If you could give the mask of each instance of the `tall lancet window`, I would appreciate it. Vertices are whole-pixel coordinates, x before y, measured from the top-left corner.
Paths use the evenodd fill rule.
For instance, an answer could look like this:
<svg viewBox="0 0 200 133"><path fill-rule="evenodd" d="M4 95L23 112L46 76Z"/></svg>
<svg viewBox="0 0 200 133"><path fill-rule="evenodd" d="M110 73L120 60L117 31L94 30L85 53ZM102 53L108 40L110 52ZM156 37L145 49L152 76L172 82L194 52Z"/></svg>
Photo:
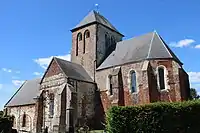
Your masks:
<svg viewBox="0 0 200 133"><path fill-rule="evenodd" d="M165 89L165 76L164 78L165 73L164 75L165 72L163 67L159 67L158 70L158 76L159 80L158 78L159 82L159 86L161 90Z"/></svg>
<svg viewBox="0 0 200 133"><path fill-rule="evenodd" d="M109 78L109 94L112 95L113 95L113 89L112 76L111 75L107 78Z"/></svg>
<svg viewBox="0 0 200 133"><path fill-rule="evenodd" d="M131 88L130 88L132 93L137 92L137 88L136 79L136 72L135 71L131 71L130 75L131 73Z"/></svg>
<svg viewBox="0 0 200 133"><path fill-rule="evenodd" d="M76 44L76 49L75 47L76 51L76 56L78 56L79 43L79 41L82 41L82 33L78 33L77 35Z"/></svg>
<svg viewBox="0 0 200 133"><path fill-rule="evenodd" d="M26 116L25 111L22 118L22 127L25 127L26 125Z"/></svg>
<svg viewBox="0 0 200 133"><path fill-rule="evenodd" d="M54 94L51 93L49 96L49 117L53 117L54 113Z"/></svg>
<svg viewBox="0 0 200 133"><path fill-rule="evenodd" d="M109 36L108 34L105 34L105 46L107 50L109 46L110 45L110 41Z"/></svg>
<svg viewBox="0 0 200 133"><path fill-rule="evenodd" d="M83 55L85 52L86 46L85 42L86 44L86 39L90 37L90 33L89 30L87 30L84 32L84 36L83 49Z"/></svg>

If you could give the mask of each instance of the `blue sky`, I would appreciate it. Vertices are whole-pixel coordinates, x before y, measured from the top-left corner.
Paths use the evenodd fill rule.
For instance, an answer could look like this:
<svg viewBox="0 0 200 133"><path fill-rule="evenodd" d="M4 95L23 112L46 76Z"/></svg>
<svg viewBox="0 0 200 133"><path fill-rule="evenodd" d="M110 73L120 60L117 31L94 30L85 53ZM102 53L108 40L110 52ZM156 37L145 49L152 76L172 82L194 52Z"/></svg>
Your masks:
<svg viewBox="0 0 200 133"><path fill-rule="evenodd" d="M99 3L99 12L103 15L120 31L125 35L125 39L156 30L170 46L184 64L184 67L190 76L191 85L197 89L200 93L200 63L199 59L200 55L200 33L199 28L200 19L199 15L200 11L200 0L194 0L191 1L187 0L125 0L121 1L111 0L75 0L71 1L67 0L22 0L18 1L14 0L8 0L6 1L0 0L0 55L1 59L0 66L0 109L2 107L17 89L24 80L26 80L41 76L49 62L52 56L60 56L61 58L68 59L70 58L69 54L71 47L71 34L70 30L89 12L93 9L95 9L95 4Z"/></svg>

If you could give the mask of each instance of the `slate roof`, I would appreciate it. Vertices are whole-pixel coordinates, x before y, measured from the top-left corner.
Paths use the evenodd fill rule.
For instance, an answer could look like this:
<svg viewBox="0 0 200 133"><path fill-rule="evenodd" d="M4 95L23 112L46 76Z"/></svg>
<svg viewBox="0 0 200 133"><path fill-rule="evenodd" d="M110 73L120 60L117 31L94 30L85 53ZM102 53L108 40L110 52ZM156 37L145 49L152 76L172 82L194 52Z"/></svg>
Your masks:
<svg viewBox="0 0 200 133"><path fill-rule="evenodd" d="M172 51L166 44L163 40L157 33L158 32L151 32L146 34L132 38L128 40L121 41L117 43L115 51L112 52L98 68L97 70L98 70L114 66L118 66L127 63L135 62L144 60L155 59L169 59L169 58L173 59L179 63L182 64L181 62Z"/></svg>
<svg viewBox="0 0 200 133"><path fill-rule="evenodd" d="M67 77L83 81L92 82L94 82L91 77L90 77L86 71L81 65L68 61L55 57L54 58L60 67Z"/></svg>
<svg viewBox="0 0 200 133"><path fill-rule="evenodd" d="M6 104L5 106L7 107L14 106L25 105L34 104L35 102L33 98L36 97L39 92L40 86L40 81L41 79L37 78L39 79L36 79L25 81L17 91Z"/></svg>
<svg viewBox="0 0 200 133"><path fill-rule="evenodd" d="M94 10L92 10L88 15L84 17L84 18L79 24L75 26L72 30L74 30L87 25L92 23L96 22L105 26L119 33L120 34L121 34L107 19L103 16Z"/></svg>

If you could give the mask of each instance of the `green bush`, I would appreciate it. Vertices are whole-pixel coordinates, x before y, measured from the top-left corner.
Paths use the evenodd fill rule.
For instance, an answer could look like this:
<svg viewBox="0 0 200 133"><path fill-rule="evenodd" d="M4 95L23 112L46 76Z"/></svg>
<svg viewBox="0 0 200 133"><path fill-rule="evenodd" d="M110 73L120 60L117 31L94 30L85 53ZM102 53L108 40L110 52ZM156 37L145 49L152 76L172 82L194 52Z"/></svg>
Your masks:
<svg viewBox="0 0 200 133"><path fill-rule="evenodd" d="M106 115L106 121L107 123L106 128L108 132L109 133L200 133L200 101L198 100L194 100L192 101L173 103L158 103L150 104L142 106L120 107L121 106L110 108Z"/></svg>
<svg viewBox="0 0 200 133"><path fill-rule="evenodd" d="M0 110L0 133L7 133L11 131L13 120L13 118L9 116L3 116L2 112Z"/></svg>

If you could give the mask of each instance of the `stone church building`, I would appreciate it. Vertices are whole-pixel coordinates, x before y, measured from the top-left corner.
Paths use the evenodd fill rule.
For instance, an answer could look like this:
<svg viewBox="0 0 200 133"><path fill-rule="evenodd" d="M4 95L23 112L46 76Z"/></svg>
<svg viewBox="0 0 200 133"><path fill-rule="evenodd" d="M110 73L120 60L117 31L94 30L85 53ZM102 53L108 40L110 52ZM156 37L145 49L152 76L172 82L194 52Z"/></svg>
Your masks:
<svg viewBox="0 0 200 133"><path fill-rule="evenodd" d="M140 104L146 104L159 101L173 102L187 100L189 96L189 84L188 75L184 70L182 66L183 64L168 46L157 32L152 32L137 36L127 40L123 40L124 35L117 30L107 19L95 11L91 11L80 23L71 30L72 34L72 39L71 62L54 57L50 63L46 71L41 79L26 80L23 84L5 105L5 112L9 115L14 116L13 128L17 129L20 132L24 132L39 133L46 129L50 133L52 132L63 133L71 128L71 125L78 127L86 125L92 129L102 128L104 121L105 112L112 106L132 106Z"/></svg>

